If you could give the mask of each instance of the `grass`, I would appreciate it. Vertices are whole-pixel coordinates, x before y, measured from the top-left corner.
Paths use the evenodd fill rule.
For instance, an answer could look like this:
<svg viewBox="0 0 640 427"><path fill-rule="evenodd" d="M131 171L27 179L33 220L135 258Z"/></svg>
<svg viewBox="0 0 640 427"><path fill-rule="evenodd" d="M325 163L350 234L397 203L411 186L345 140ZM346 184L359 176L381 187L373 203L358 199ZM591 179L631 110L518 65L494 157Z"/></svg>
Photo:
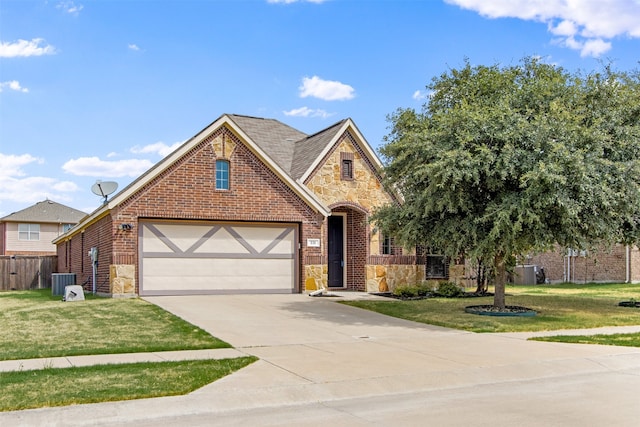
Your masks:
<svg viewBox="0 0 640 427"><path fill-rule="evenodd" d="M248 365L256 360L253 356L233 359L150 363L143 363L65 368L51 368L35 371L20 371L0 373L0 411L5 411L44 407L146 398L186 394Z"/></svg>
<svg viewBox="0 0 640 427"><path fill-rule="evenodd" d="M562 335L547 337L539 337L531 338L531 340L541 341L586 344L609 345L635 347L640 347L640 333L632 333L628 334L595 335L575 336Z"/></svg>
<svg viewBox="0 0 640 427"><path fill-rule="evenodd" d="M577 329L610 326L640 325L640 310L617 306L618 302L640 296L640 286L629 284L562 284L563 285L511 286L507 288L507 305L523 306L536 310L538 314L534 317L500 317L482 316L465 313L464 308L470 305L493 304L493 297L453 299L438 298L408 301L393 300L385 301L346 301L342 303L378 312L395 317L435 325L475 332L529 332L565 329Z"/></svg>
<svg viewBox="0 0 640 427"><path fill-rule="evenodd" d="M94 297L88 294L86 301L62 302L60 297L53 297L49 288L35 291L16 291L0 293L0 324L5 325L0 331L0 360L22 359L95 354L106 354L196 349L226 348L230 345L212 336L207 332L160 308L141 299L119 299Z"/></svg>
<svg viewBox="0 0 640 427"><path fill-rule="evenodd" d="M0 292L0 323L5 326L0 329L0 360L58 357L62 356L223 348L230 348L229 344L214 337L205 331L162 309L141 299L121 299L101 298L86 294L86 301L62 302L59 296L52 296L49 290ZM234 359L124 364L66 368L53 368L45 364L42 370L17 371L0 373L0 411L155 397L185 394L216 380L255 361L252 356Z"/></svg>

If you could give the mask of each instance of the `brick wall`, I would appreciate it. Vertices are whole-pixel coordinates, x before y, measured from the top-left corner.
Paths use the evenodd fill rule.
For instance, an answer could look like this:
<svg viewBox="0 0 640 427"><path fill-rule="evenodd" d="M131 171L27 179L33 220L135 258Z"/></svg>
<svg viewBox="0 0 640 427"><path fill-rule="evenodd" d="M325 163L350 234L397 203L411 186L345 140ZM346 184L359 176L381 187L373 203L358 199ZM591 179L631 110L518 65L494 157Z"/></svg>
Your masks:
<svg viewBox="0 0 640 427"><path fill-rule="evenodd" d="M57 246L58 262L58 272L76 273L76 280L78 284L82 285L85 291L93 291L93 265L88 253L92 247L98 247L98 264L96 274L96 293L110 293L109 280L109 271L112 260L112 219L107 215L88 227L84 231L72 236L70 240L61 243Z"/></svg>
<svg viewBox="0 0 640 427"><path fill-rule="evenodd" d="M570 267L567 266L566 250L558 247L554 250L526 258L525 263L544 267L546 278L551 282L561 282L567 280L567 273L571 282L622 282L626 281L627 258L625 245L617 245L612 248L584 253L579 252L571 258ZM632 272L634 271L634 260L632 256ZM640 259L635 262L640 268ZM637 254L637 248L632 252Z"/></svg>
<svg viewBox="0 0 640 427"><path fill-rule="evenodd" d="M366 288L366 264L368 256L368 231L367 216L364 212L346 207L338 207L331 210L332 212L339 213L346 213L346 252L345 256L346 264L346 287L353 290L364 291ZM325 241L329 240L325 237Z"/></svg>
<svg viewBox="0 0 640 427"><path fill-rule="evenodd" d="M228 131L221 129L195 147L177 162L112 211L114 264L136 264L136 271L140 271L137 249L138 230L138 218L153 218L175 219L299 223L300 242L310 238L321 238L321 218L298 196L275 176L253 153ZM224 137L234 139L235 147L230 156L230 176L229 191L215 190L215 142ZM298 265L306 255L321 255L320 248L307 248L303 244ZM133 231L121 231L118 226L124 223L133 224ZM303 273L300 267L297 282L299 292ZM137 293L140 280L139 276L135 286Z"/></svg>

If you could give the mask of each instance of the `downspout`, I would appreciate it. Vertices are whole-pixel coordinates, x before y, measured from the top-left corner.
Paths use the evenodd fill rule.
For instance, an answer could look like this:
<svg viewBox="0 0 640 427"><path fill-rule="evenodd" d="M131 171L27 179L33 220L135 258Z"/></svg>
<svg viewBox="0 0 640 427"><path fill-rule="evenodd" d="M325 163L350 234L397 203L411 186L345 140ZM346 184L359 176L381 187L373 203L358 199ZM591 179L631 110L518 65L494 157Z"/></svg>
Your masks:
<svg viewBox="0 0 640 427"><path fill-rule="evenodd" d="M631 281L631 277L630 261L631 263L630 256L630 247L628 243L626 246L626 261L625 265L626 269L626 283L630 283Z"/></svg>

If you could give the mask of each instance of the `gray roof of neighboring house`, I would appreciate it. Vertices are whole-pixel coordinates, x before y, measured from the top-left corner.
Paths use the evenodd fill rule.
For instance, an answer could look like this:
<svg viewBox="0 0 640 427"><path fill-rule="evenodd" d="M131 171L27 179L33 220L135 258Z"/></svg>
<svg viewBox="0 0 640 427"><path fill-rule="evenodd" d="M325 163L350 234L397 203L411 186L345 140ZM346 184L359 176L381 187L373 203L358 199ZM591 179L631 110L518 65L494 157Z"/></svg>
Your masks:
<svg viewBox="0 0 640 427"><path fill-rule="evenodd" d="M47 199L17 212L12 213L0 219L0 221L9 222L51 223L77 224L83 218L88 214L84 212Z"/></svg>
<svg viewBox="0 0 640 427"><path fill-rule="evenodd" d="M304 174L335 136L337 131L345 120L339 122L322 131L310 136L276 120L229 114L228 117L232 120L272 159L286 172L294 179L298 179Z"/></svg>

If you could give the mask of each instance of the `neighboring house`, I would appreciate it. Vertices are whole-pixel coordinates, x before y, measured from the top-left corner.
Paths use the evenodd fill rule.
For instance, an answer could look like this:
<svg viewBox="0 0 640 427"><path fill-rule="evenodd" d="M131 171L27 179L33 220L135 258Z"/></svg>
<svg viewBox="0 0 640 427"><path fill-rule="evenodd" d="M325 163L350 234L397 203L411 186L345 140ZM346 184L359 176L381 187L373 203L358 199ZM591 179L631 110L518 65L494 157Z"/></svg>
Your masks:
<svg viewBox="0 0 640 427"><path fill-rule="evenodd" d="M345 119L313 135L307 135L276 120L227 114L220 117L117 194L66 234L56 239L59 272L76 273L79 283L90 286L93 264L87 253L97 247L97 292L111 295L132 294L147 295L258 292L292 293L324 289L346 289L364 291L385 291L401 283L414 283L425 278L426 256L405 253L368 223L369 218L376 206L397 201L382 187L379 160L351 119ZM446 276L449 272L432 266L432 271Z"/></svg>
<svg viewBox="0 0 640 427"><path fill-rule="evenodd" d="M29 207L6 216L0 219L0 255L30 255L34 256L56 255L56 245L51 242L68 231L84 217L86 213L47 199Z"/></svg>
<svg viewBox="0 0 640 427"><path fill-rule="evenodd" d="M523 260L527 264L534 265L544 268L546 279L549 283L568 282L578 283L597 282L620 282L636 283L640 282L640 252L637 246L621 245L614 245L611 249L603 248L596 252L563 249L557 246L555 250L530 256Z"/></svg>

